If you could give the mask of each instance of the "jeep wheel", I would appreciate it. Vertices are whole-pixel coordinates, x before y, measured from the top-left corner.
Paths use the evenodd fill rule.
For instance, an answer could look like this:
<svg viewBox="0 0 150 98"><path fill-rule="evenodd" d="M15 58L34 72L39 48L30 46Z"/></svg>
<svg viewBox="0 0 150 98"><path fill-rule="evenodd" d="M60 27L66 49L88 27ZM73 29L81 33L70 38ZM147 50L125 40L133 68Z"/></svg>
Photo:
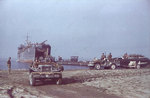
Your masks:
<svg viewBox="0 0 150 98"><path fill-rule="evenodd" d="M29 81L31 86L35 86L35 79L31 73L29 76Z"/></svg>
<svg viewBox="0 0 150 98"><path fill-rule="evenodd" d="M100 64L96 64L95 67L96 70L100 70L101 69L101 65Z"/></svg>
<svg viewBox="0 0 150 98"><path fill-rule="evenodd" d="M140 69L141 66L138 64L136 66L137 69Z"/></svg>
<svg viewBox="0 0 150 98"><path fill-rule="evenodd" d="M116 65L114 64L112 64L111 67L112 70L116 69Z"/></svg>
<svg viewBox="0 0 150 98"><path fill-rule="evenodd" d="M62 83L62 79L58 79L56 82L57 85L61 85Z"/></svg>

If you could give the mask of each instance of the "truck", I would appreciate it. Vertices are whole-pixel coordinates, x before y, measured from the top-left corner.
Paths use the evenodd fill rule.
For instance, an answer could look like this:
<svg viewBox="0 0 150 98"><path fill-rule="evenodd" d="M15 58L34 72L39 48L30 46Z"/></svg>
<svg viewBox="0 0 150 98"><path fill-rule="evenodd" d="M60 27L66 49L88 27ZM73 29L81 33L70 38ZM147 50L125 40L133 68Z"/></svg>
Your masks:
<svg viewBox="0 0 150 98"><path fill-rule="evenodd" d="M39 65L37 66L39 67L35 67L31 66L29 69L29 82L31 86L35 86L37 81L41 81L50 80L56 81L54 82L58 85L61 85L62 83L62 71L64 70L62 65L61 67L60 65L58 66L51 64L41 64Z"/></svg>

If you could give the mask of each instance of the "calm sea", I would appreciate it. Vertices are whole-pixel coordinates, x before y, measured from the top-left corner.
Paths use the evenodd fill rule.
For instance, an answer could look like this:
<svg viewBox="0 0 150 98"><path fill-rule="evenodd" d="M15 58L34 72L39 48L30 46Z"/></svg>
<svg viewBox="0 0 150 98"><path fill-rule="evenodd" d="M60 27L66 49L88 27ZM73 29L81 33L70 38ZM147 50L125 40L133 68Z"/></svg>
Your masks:
<svg viewBox="0 0 150 98"><path fill-rule="evenodd" d="M17 69L28 70L29 69L29 65L31 64L26 63L22 63L18 62L14 59L12 59L11 62L12 63L11 66L12 69ZM64 66L64 70L72 70L83 69L87 69L89 68L85 66L81 66L67 65L62 65ZM0 70L7 70L8 69L7 66L7 59L0 58Z"/></svg>

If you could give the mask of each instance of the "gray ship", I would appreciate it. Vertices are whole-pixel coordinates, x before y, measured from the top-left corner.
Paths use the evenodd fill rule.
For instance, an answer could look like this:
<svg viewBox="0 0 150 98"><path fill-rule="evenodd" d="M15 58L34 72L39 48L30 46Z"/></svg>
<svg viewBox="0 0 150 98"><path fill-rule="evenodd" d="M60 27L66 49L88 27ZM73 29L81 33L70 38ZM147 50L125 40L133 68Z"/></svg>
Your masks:
<svg viewBox="0 0 150 98"><path fill-rule="evenodd" d="M28 41L28 36L26 42L26 43L25 45L21 44L18 48L18 54L17 52L18 59L17 61L21 62L30 63L35 60L37 59L38 60L43 60L47 58L50 58L51 56L51 46L49 44L45 44L45 42L48 40L41 42L43 43L32 43Z"/></svg>

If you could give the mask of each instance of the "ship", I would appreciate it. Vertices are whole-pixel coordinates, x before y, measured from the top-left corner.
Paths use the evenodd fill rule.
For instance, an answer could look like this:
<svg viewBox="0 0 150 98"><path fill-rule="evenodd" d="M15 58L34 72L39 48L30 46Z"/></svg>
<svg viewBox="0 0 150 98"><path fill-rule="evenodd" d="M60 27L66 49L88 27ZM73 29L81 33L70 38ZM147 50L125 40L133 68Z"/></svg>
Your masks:
<svg viewBox="0 0 150 98"><path fill-rule="evenodd" d="M46 58L50 58L51 56L51 46L49 44L45 44L45 43L47 40L44 41L40 43L32 43L28 40L28 36L27 35L27 39L25 44L21 44L18 48L17 58L18 58L17 60L18 62L29 63L33 62L35 60L45 60Z"/></svg>

